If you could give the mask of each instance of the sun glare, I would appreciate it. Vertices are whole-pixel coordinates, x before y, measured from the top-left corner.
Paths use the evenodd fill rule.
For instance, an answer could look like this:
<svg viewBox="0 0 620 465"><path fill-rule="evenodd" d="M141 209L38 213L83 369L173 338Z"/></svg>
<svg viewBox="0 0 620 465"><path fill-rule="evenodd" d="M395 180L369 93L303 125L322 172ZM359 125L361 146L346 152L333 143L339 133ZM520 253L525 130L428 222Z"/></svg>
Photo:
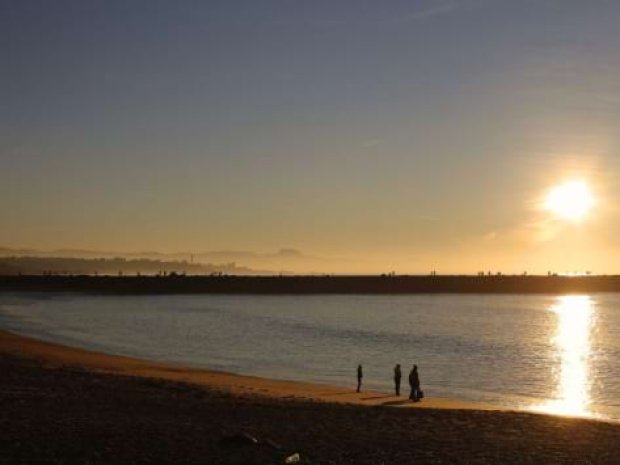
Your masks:
<svg viewBox="0 0 620 465"><path fill-rule="evenodd" d="M590 372L591 330L594 323L595 315L595 305L589 296L564 296L558 298L556 302L550 309L555 316L557 327L555 335L552 341L559 355L560 364L555 399L544 404L535 406L533 410L543 412L574 416L588 416L592 414L590 410Z"/></svg>
<svg viewBox="0 0 620 465"><path fill-rule="evenodd" d="M581 181L569 181L551 188L547 194L544 203L544 207L560 218L576 222L581 222L595 204L595 200L587 184Z"/></svg>

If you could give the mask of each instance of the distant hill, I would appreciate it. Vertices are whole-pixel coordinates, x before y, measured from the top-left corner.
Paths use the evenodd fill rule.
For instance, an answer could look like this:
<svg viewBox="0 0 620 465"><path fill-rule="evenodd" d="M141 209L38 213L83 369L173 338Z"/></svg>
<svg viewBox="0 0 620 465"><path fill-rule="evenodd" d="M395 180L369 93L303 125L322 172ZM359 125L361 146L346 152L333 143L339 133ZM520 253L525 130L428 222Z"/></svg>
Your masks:
<svg viewBox="0 0 620 465"><path fill-rule="evenodd" d="M34 256L14 256L0 258L0 275L120 275L167 275L172 273L177 274L204 275L222 274L233 275L272 275L277 273L265 270L259 270L237 265L233 262L222 264L191 263L187 261L169 261L146 259L105 258L38 257Z"/></svg>
<svg viewBox="0 0 620 465"><path fill-rule="evenodd" d="M111 251L99 251L83 249L69 249L71 248L48 250L43 250L24 248L16 248L0 247L0 257L35 257L58 258L73 258L92 259L107 258L112 259L116 258L161 260L168 261L180 261L191 258L191 253L187 252L183 252L167 254L154 251L127 252Z"/></svg>
<svg viewBox="0 0 620 465"><path fill-rule="evenodd" d="M340 271L356 267L348 260L339 258L309 255L292 248L282 248L278 250L269 252L259 252L244 250L181 251L166 252L152 251L135 251L131 252L111 251L101 251L72 248L49 250L41 250L26 248L12 248L0 246L0 258L15 257L59 258L68 259L104 259L149 260L167 262L190 262L194 264L201 264L209 268L215 266L211 264L235 264L241 268L248 267L248 274L320 274L322 270L328 269Z"/></svg>

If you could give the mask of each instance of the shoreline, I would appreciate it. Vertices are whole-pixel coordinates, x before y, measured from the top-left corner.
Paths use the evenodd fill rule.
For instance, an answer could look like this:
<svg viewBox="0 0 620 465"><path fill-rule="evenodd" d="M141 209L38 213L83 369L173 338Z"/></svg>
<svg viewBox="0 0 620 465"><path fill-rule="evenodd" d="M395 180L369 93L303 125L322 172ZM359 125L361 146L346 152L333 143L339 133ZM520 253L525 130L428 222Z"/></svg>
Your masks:
<svg viewBox="0 0 620 465"><path fill-rule="evenodd" d="M265 378L189 367L178 364L158 362L93 351L40 340L0 329L0 354L8 354L38 361L47 366L79 368L89 371L186 383L226 392L235 395L251 395L265 397L277 400L297 400L366 406L386 406L403 408L426 409L503 411L508 412L517 411L487 404L451 399L426 397L420 402L414 403L409 401L406 395L396 396L390 393L374 391L364 391L357 393L352 389L323 384Z"/></svg>
<svg viewBox="0 0 620 465"><path fill-rule="evenodd" d="M80 369L90 372L183 383L200 388L210 389L236 396L255 396L277 401L304 401L368 407L388 407L401 409L436 410L490 411L506 413L528 414L609 423L619 425L620 420L603 416L575 416L559 414L544 410L512 408L488 403L438 397L426 397L420 402L411 402L407 396L408 388L405 381L401 387L401 395L397 396L392 393L372 390L363 390L358 394L353 387L349 388L327 384L269 378L194 367L172 362L161 362L95 351L42 340L12 332L4 329L0 329L0 356L6 354L28 360L32 360L51 368L67 368Z"/></svg>
<svg viewBox="0 0 620 465"><path fill-rule="evenodd" d="M396 463L472 465L513 465L586 463L600 465L620 464L620 425L598 420L557 416L530 412L474 409L463 403L432 405L430 398L409 408L381 407L388 398L368 392L355 395L352 390L199 370L98 353L35 340L0 330L0 442L3 452L0 463L83 464L102 465L125 463L150 465L170 463L236 465L285 464L290 456L300 465L375 465Z"/></svg>

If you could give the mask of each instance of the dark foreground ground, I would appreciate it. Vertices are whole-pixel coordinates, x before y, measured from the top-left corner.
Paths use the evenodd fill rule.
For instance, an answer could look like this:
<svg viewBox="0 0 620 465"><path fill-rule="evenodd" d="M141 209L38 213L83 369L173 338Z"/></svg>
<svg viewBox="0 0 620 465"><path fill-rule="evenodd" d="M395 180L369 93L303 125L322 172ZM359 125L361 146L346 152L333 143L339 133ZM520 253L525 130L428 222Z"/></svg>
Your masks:
<svg viewBox="0 0 620 465"><path fill-rule="evenodd" d="M298 451L302 463L327 464L620 464L620 425L606 423L518 413L364 407L293 401L280 401L254 397L240 397L177 383L87 372L69 368L45 367L35 362L5 355L0 357L0 463L5 464L148 464L260 464L283 463L286 457ZM262 445L248 445L240 433L246 433L262 441Z"/></svg>

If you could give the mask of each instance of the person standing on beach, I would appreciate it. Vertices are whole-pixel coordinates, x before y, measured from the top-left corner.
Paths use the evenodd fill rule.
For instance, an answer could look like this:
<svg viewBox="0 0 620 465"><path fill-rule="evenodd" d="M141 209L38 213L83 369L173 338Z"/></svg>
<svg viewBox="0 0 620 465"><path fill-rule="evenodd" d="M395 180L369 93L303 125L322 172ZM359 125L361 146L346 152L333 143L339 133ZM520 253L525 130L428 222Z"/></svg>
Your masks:
<svg viewBox="0 0 620 465"><path fill-rule="evenodd" d="M409 399L417 403L420 399L419 397L420 393L420 382L419 378L417 365L413 365L413 367L409 375L409 383L411 389Z"/></svg>
<svg viewBox="0 0 620 465"><path fill-rule="evenodd" d="M359 393L361 389L362 380L363 376L363 371L362 366L360 363L357 368L357 393Z"/></svg>
<svg viewBox="0 0 620 465"><path fill-rule="evenodd" d="M402 373L400 364L396 364L394 371L395 394L397 396L401 395L400 394L400 389Z"/></svg>

